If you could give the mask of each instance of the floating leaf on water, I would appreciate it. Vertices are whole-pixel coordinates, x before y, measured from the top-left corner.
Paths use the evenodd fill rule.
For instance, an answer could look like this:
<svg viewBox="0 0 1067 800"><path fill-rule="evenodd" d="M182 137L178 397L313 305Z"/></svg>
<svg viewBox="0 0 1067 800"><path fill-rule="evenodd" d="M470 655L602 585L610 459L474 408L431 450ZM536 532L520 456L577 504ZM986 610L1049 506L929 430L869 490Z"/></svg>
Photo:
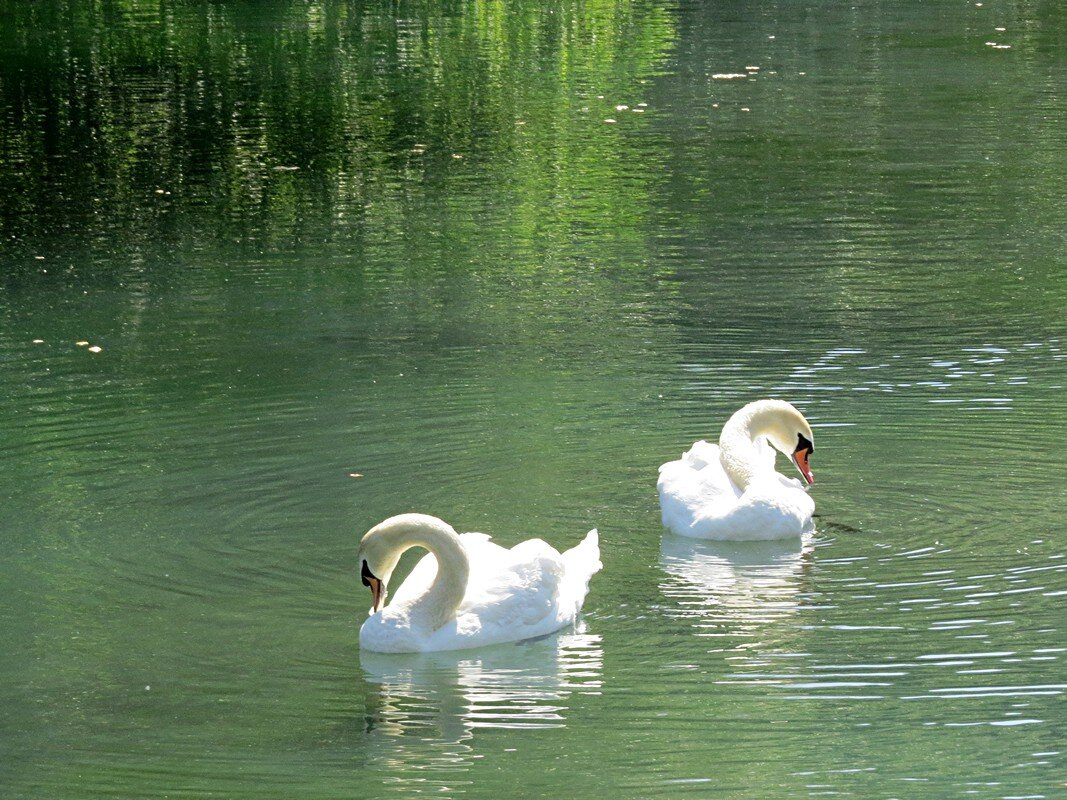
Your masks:
<svg viewBox="0 0 1067 800"><path fill-rule="evenodd" d="M36 339L32 340L33 345L34 344L40 344L44 343L45 340L41 339Z"/></svg>
<svg viewBox="0 0 1067 800"><path fill-rule="evenodd" d="M616 105L615 108L617 111L621 111L628 110L629 108L630 107L624 104L619 104L621 105Z"/></svg>
<svg viewBox="0 0 1067 800"><path fill-rule="evenodd" d="M354 478L356 479L364 477L363 473L356 472L352 472L348 474L350 478Z"/></svg>
<svg viewBox="0 0 1067 800"><path fill-rule="evenodd" d="M94 353L98 353L102 351L102 347L98 346L92 346L88 348L88 351Z"/></svg>
<svg viewBox="0 0 1067 800"><path fill-rule="evenodd" d="M613 124L617 121L613 118L606 118L603 122L607 124Z"/></svg>
<svg viewBox="0 0 1067 800"><path fill-rule="evenodd" d="M747 73L717 73L710 76L715 80L728 80L748 78L749 77Z"/></svg>
<svg viewBox="0 0 1067 800"><path fill-rule="evenodd" d="M80 347L84 347L89 345L88 341L81 340L83 341L77 341L75 344Z"/></svg>

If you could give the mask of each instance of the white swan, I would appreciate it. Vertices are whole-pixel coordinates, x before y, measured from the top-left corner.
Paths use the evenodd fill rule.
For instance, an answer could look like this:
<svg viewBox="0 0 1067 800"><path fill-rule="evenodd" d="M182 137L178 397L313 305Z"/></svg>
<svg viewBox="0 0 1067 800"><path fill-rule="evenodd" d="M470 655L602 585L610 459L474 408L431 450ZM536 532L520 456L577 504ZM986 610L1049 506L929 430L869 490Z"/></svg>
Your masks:
<svg viewBox="0 0 1067 800"><path fill-rule="evenodd" d="M464 649L546 635L574 622L584 601L591 576L601 568L597 530L591 530L580 544L562 554L538 538L525 541L508 550L492 543L487 535L478 533L457 534L453 528L438 518L421 514L402 514L383 521L362 536L358 557L363 582L372 592L371 616L362 624L359 636L361 648L379 652L421 652ZM388 606L384 606L388 582L403 552L412 547L422 547L430 552L414 567Z"/></svg>
<svg viewBox="0 0 1067 800"><path fill-rule="evenodd" d="M679 459L660 466L658 484L663 524L677 534L697 538L723 540L763 540L798 536L813 529L814 502L800 482L780 475L774 469L775 449L789 456L809 484L814 482L808 459L814 448L811 428L801 413L789 403L777 400L760 400L748 404L733 414L724 426L717 446L701 440Z"/></svg>

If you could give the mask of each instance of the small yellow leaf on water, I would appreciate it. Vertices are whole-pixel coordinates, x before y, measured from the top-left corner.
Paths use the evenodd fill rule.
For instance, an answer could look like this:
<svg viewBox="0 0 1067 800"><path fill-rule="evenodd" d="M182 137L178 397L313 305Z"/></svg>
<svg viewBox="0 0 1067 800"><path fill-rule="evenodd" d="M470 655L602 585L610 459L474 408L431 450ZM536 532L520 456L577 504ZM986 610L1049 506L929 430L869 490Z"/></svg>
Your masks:
<svg viewBox="0 0 1067 800"><path fill-rule="evenodd" d="M102 347L98 346L93 346L88 348L88 351L94 353L98 353L102 351Z"/></svg>
<svg viewBox="0 0 1067 800"><path fill-rule="evenodd" d="M35 344L40 344L44 343L44 339L35 339L31 341Z"/></svg>
<svg viewBox="0 0 1067 800"><path fill-rule="evenodd" d="M353 473L349 473L349 477L354 478L362 478L364 474L357 472L351 472Z"/></svg>
<svg viewBox="0 0 1067 800"><path fill-rule="evenodd" d="M77 341L75 345L81 347L88 346L90 342L82 340L84 341Z"/></svg>

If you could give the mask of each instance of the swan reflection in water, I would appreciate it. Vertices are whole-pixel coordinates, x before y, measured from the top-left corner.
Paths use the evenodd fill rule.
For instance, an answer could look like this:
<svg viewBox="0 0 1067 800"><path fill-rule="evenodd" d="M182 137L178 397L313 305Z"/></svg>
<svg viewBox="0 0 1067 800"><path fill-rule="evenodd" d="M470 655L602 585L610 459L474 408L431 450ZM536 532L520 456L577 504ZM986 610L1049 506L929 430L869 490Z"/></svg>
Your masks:
<svg viewBox="0 0 1067 800"><path fill-rule="evenodd" d="M478 728L551 728L564 726L568 699L573 693L600 694L603 658L600 637L579 631L555 634L535 640L471 650L412 654L385 654L360 650L360 664L373 692L367 717L367 735L391 737L415 736L422 740L459 744L471 739Z"/></svg>
<svg viewBox="0 0 1067 800"><path fill-rule="evenodd" d="M810 564L814 546L811 535L792 540L729 542L697 540L667 533L661 539L660 564L667 577L661 582L661 592L674 601L671 613L677 618L692 620L701 636L747 639L734 646L745 647L752 634L771 623L794 614L799 607L803 589L802 579Z"/></svg>

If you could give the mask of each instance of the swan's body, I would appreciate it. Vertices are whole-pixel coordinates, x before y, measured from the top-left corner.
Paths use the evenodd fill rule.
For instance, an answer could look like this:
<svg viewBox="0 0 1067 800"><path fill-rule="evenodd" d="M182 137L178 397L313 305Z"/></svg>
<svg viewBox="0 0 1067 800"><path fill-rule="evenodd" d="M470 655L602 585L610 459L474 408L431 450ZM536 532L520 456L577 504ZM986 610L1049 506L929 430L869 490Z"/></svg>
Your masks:
<svg viewBox="0 0 1067 800"><path fill-rule="evenodd" d="M800 482L781 475L774 470L775 449L790 455L809 483L813 482L807 459L813 448L813 436L806 420L791 404L775 400L761 400L746 405L732 416L724 426L718 445L699 440L678 460L660 466L658 485L663 524L675 533L695 538L722 540L765 540L798 536L812 529L814 502Z"/></svg>
<svg viewBox="0 0 1067 800"><path fill-rule="evenodd" d="M423 652L464 649L543 636L574 622L584 601L591 576L601 568L597 530L591 530L579 545L562 553L539 539L529 539L508 550L493 543L485 533L458 534L443 520L420 514L403 514L381 522L362 538L359 557L365 584L371 587L374 600L372 612L360 629L360 647L377 652ZM389 604L383 608L386 584L402 552L412 547L422 547L429 551L414 567Z"/></svg>

